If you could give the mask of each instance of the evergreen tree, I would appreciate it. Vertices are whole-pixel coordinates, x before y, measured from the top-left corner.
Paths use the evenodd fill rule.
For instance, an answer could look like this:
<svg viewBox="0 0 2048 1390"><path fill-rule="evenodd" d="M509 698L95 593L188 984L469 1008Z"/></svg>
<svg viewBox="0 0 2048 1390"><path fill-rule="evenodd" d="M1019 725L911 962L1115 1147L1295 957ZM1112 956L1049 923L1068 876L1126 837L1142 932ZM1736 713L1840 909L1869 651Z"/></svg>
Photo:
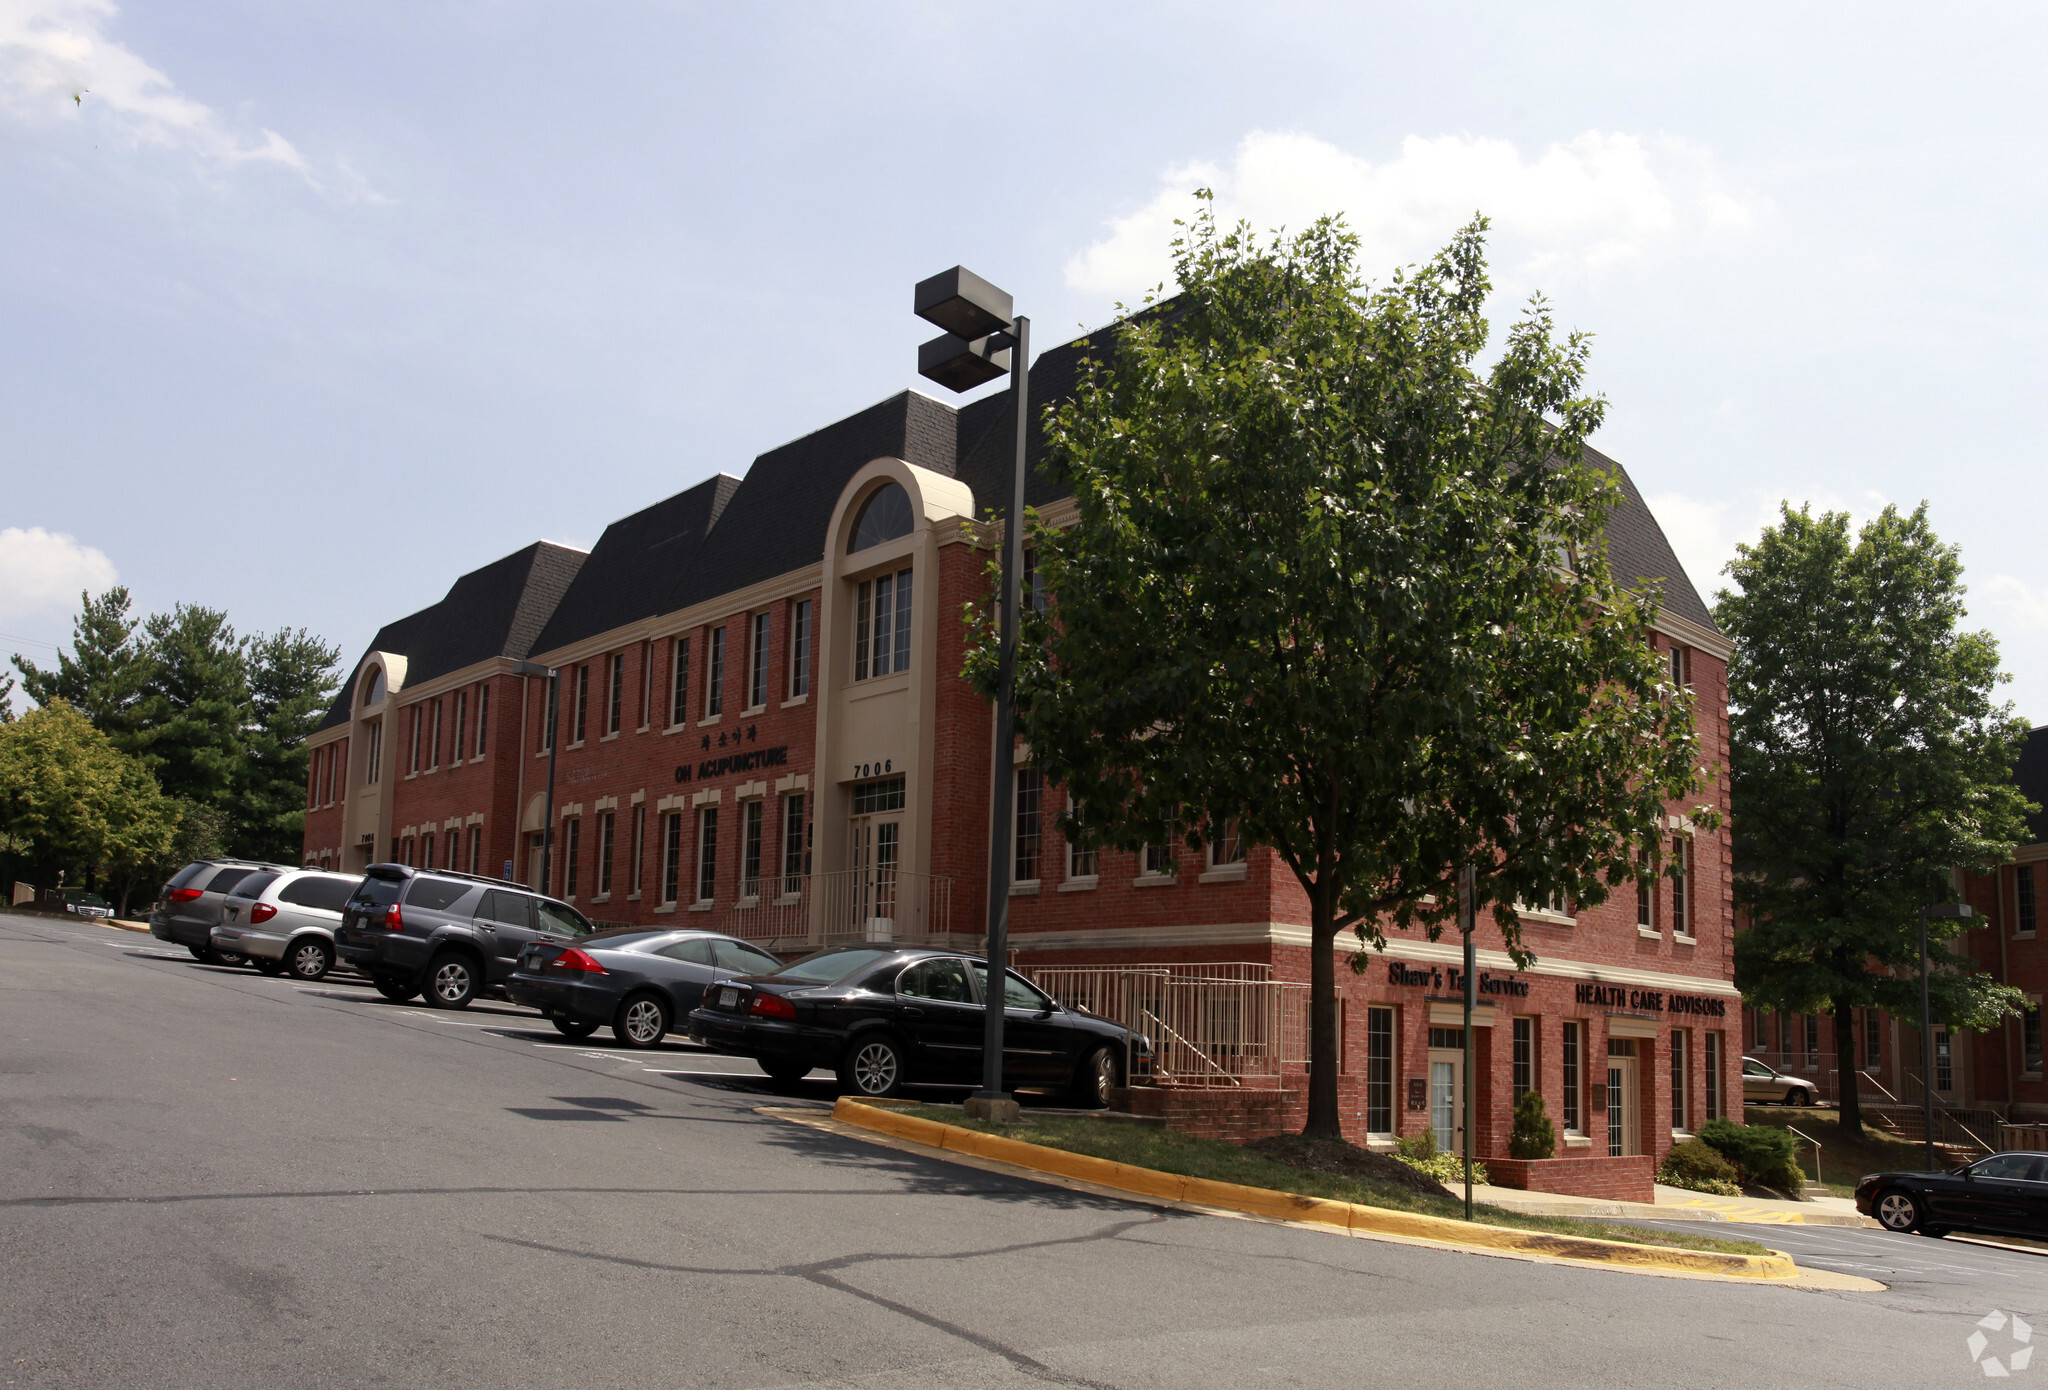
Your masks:
<svg viewBox="0 0 2048 1390"><path fill-rule="evenodd" d="M1853 1010L1874 1007L1917 1020L1919 909L1952 899L1954 870L1988 871L2011 856L2030 808L2011 778L2027 725L1990 697L2001 680L1996 643L1989 633L1961 631L1964 590L1958 549L1934 537L1923 506L1908 516L1889 506L1851 541L1848 515L1790 508L1728 567L1737 588L1717 595L1716 618L1736 642L1729 673L1732 789L1743 853L1736 889L1753 923L1735 942L1736 981L1752 1006L1798 1013L1830 1012L1842 1068L1841 1123L1854 1132L1861 1128ZM1929 923L1933 1013L1952 1027L1985 1028L2015 1008L2017 994L1984 975L1951 941L1972 924L1948 919Z"/></svg>
<svg viewBox="0 0 2048 1390"><path fill-rule="evenodd" d="M131 596L125 586L116 585L95 599L90 593L81 593L81 610L74 622L71 652L60 651L54 669L44 669L17 653L11 661L21 673L23 690L40 706L62 698L125 751L133 753L140 747L138 707L151 674L151 654L137 635L138 622L130 615Z"/></svg>
<svg viewBox="0 0 2048 1390"><path fill-rule="evenodd" d="M250 713L236 791L234 842L237 854L289 863L297 861L303 837L309 755L305 741L317 726L337 688L340 651L299 629L249 638L245 646L250 696Z"/></svg>
<svg viewBox="0 0 2048 1390"><path fill-rule="evenodd" d="M181 603L170 613L152 614L142 625L151 670L137 707L139 752L169 794L232 810L251 702L246 654L222 611Z"/></svg>

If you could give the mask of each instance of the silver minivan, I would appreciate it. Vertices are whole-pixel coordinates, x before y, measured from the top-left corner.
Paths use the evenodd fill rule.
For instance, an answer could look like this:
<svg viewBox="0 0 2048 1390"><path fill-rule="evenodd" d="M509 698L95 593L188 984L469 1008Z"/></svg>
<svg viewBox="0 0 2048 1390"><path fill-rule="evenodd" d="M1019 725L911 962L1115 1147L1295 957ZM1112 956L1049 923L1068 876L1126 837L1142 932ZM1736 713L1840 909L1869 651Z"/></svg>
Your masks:
<svg viewBox="0 0 2048 1390"><path fill-rule="evenodd" d="M246 955L257 969L271 975L287 974L304 981L322 980L335 965L334 930L341 920L341 908L360 881L360 876L303 869L251 875L229 893L222 907L222 922L213 929L211 943L216 951Z"/></svg>

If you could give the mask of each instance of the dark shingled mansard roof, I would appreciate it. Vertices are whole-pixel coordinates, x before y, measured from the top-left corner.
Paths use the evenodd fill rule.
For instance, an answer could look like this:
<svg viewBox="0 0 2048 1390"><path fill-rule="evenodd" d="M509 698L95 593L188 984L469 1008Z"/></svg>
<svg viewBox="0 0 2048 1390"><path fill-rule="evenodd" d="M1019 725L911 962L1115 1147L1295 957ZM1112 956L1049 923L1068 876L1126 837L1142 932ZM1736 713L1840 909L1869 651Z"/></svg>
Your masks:
<svg viewBox="0 0 2048 1390"><path fill-rule="evenodd" d="M412 685L499 656L524 659L587 558L580 552L548 542L536 542L458 578L440 602L384 626L368 648L406 657L405 684ZM319 727L326 728L346 722L361 658Z"/></svg>
<svg viewBox="0 0 2048 1390"><path fill-rule="evenodd" d="M496 656L514 658L552 651L803 568L822 559L826 527L848 479L871 460L886 455L967 483L978 515L1006 505L1010 442L1007 392L998 391L959 408L907 391L758 456L743 479L720 474L609 525L588 557L542 542L461 578L439 604L385 627L372 647L408 656L407 685ZM1633 589L1659 584L1666 610L1711 630L1714 623L1634 482L1619 463L1589 448L1588 461L1615 473L1627 498L1609 521L1609 560L1617 580ZM1110 348L1111 330L1055 347L1036 357L1031 374L1033 415L1072 396L1084 356ZM1028 445L1027 504L1039 508L1070 495L1067 488L1041 471L1046 442L1040 428ZM345 719L350 682L322 727Z"/></svg>

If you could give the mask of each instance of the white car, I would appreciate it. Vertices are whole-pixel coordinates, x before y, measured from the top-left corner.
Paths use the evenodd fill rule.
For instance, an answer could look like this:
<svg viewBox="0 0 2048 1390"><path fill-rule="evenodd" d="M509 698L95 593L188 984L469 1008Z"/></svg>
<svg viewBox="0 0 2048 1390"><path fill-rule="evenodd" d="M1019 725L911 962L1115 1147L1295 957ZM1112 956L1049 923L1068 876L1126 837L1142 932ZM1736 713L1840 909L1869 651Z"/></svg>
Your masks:
<svg viewBox="0 0 2048 1390"><path fill-rule="evenodd" d="M343 905L361 880L359 876L305 869L251 873L228 894L222 906L222 921L212 929L211 944L216 951L245 955L260 972L275 975L287 973L303 981L320 981L330 972L335 962L334 931L341 921Z"/></svg>

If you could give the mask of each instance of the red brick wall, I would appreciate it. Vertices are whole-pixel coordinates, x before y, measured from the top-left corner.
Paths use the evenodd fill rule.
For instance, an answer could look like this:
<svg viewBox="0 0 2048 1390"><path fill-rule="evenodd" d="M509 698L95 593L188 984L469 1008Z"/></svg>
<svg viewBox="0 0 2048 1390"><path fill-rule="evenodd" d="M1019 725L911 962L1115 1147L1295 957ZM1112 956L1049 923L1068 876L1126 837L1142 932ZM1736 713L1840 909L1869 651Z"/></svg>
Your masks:
<svg viewBox="0 0 2048 1390"><path fill-rule="evenodd" d="M1306 1099L1301 1090L1264 1091L1241 1089L1179 1089L1139 1086L1119 1092L1115 1103L1127 1105L1131 1114L1163 1119L1168 1129L1198 1137L1224 1140L1241 1144L1263 1137L1299 1131L1305 1119Z"/></svg>
<svg viewBox="0 0 2048 1390"><path fill-rule="evenodd" d="M339 867L347 863L342 838L343 806L348 792L350 739L345 736L313 750L308 773L308 806L302 842L301 860L317 859L323 852L328 853L332 865Z"/></svg>
<svg viewBox="0 0 2048 1390"><path fill-rule="evenodd" d="M1559 1158L1542 1160L1486 1159L1488 1175L1494 1186L1630 1202L1653 1203L1655 1158L1646 1156Z"/></svg>

